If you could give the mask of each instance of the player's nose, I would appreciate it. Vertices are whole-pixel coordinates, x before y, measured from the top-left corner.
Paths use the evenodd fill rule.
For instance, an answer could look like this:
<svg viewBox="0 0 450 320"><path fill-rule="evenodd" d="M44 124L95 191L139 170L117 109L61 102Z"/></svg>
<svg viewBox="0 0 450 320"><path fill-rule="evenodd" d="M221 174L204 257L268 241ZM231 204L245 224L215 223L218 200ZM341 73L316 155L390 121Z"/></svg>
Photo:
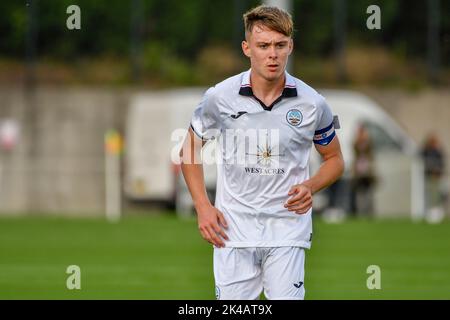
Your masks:
<svg viewBox="0 0 450 320"><path fill-rule="evenodd" d="M277 57L277 51L275 47L276 46L270 46L269 51L269 58L274 59L278 58Z"/></svg>

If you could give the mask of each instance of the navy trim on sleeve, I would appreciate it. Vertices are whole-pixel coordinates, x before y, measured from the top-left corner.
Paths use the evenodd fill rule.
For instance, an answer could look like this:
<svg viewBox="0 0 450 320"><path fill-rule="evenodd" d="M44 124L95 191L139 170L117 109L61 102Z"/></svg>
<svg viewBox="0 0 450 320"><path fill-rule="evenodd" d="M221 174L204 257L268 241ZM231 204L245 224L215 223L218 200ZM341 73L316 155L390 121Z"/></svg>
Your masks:
<svg viewBox="0 0 450 320"><path fill-rule="evenodd" d="M330 130L333 126L333 121L330 125L324 128L317 131L315 131L315 135L321 134L326 132Z"/></svg>

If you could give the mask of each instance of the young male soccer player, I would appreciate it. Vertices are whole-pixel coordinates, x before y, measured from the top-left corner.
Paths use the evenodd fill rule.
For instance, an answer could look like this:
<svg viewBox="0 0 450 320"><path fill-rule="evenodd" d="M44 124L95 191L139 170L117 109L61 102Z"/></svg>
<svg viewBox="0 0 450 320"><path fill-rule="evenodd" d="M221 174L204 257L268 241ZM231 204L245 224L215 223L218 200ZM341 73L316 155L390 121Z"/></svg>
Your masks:
<svg viewBox="0 0 450 320"><path fill-rule="evenodd" d="M182 149L182 170L197 212L199 230L204 239L214 245L214 271L217 299L258 299L263 289L267 299L303 299L305 294L304 279L305 249L310 249L312 237L312 223L311 219L312 195L333 183L343 172L344 164L338 139L334 131L333 116L324 98L306 84L285 72L287 60L293 48L293 23L289 14L275 7L259 6L246 13L244 17L246 35L242 45L243 52L250 59L251 69L225 80L208 90L193 115L190 128ZM217 139L219 156L217 190L215 206L211 204L206 195L202 167L198 160L202 146L210 139ZM323 163L315 176L309 177L309 159L312 143L323 158Z"/></svg>

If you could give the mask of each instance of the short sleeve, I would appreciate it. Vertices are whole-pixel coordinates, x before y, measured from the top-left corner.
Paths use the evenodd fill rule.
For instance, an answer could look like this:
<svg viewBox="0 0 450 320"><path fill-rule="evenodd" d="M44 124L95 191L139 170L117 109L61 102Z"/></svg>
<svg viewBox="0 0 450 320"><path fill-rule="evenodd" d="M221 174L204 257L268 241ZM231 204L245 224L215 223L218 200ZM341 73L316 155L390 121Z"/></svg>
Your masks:
<svg viewBox="0 0 450 320"><path fill-rule="evenodd" d="M318 108L318 118L313 141L317 144L324 146L328 145L332 141L336 134L333 121L333 115L331 110L325 99L321 95L317 106Z"/></svg>
<svg viewBox="0 0 450 320"><path fill-rule="evenodd" d="M219 112L218 105L215 103L216 99L214 95L215 88L211 88L206 91L201 101L195 110L192 116L190 125L195 134L203 140L210 140L218 137L220 133Z"/></svg>

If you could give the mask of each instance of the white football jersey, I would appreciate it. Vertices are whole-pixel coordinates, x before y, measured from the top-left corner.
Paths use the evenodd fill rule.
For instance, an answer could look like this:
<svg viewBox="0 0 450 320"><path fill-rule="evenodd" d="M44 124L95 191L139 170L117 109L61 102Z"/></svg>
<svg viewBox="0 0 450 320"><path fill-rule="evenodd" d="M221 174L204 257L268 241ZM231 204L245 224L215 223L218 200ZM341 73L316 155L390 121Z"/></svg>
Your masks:
<svg viewBox="0 0 450 320"><path fill-rule="evenodd" d="M250 82L250 69L218 84L207 91L192 117L191 127L196 134L204 140L217 139L217 185L215 205L224 215L229 226L226 231L229 238L225 243L227 247L274 247L289 246L310 248L312 237L311 209L303 216L287 210L284 205L289 198L288 193L292 186L309 179L309 161L312 144L328 145L335 136L332 113L324 98L305 83L285 72L285 87L281 96L268 107L254 96Z"/></svg>

